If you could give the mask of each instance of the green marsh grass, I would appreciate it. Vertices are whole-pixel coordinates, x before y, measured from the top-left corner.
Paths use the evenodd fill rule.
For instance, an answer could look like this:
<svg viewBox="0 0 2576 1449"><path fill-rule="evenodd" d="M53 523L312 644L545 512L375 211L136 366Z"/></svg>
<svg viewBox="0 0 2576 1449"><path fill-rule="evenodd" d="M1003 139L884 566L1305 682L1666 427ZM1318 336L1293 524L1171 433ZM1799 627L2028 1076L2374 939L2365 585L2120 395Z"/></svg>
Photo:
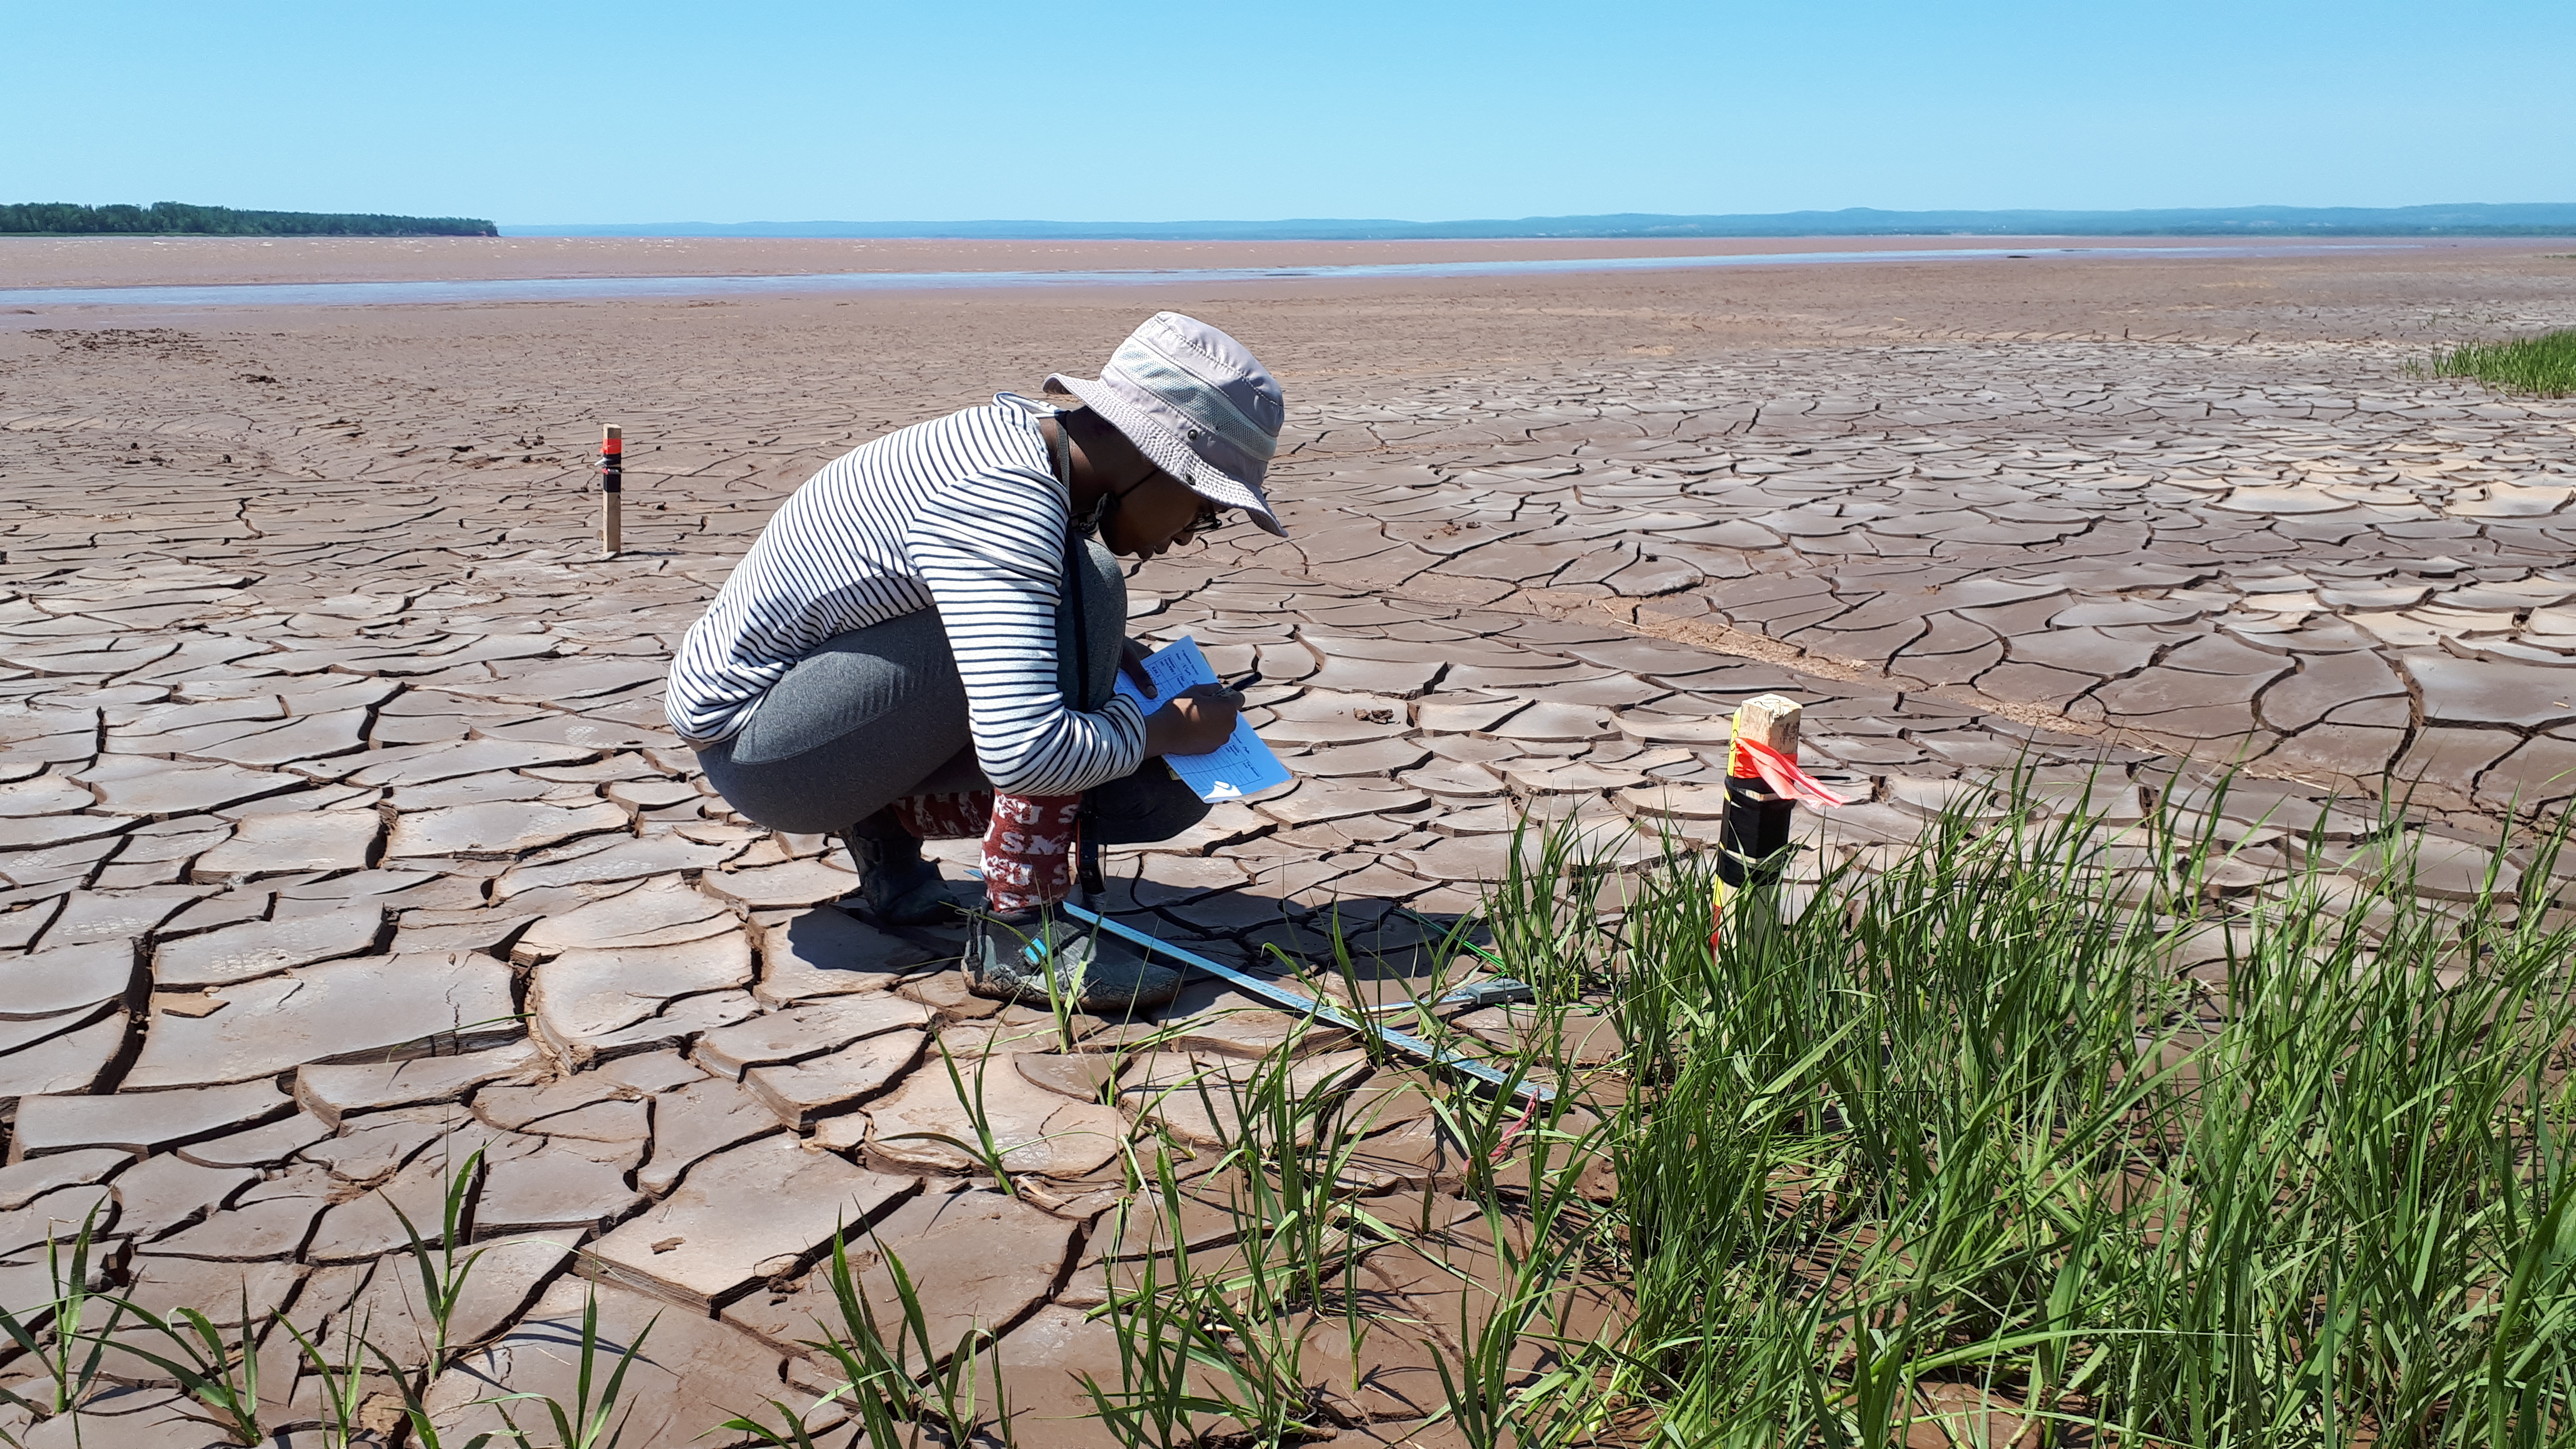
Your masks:
<svg viewBox="0 0 2576 1449"><path fill-rule="evenodd" d="M22 1311L0 1303L0 1331L9 1340L2 1348L14 1350L33 1362L39 1372L29 1375L22 1364L9 1365L15 1383L0 1386L0 1407L22 1410L35 1423L66 1415L75 1445L83 1441L78 1409L98 1383L106 1348L125 1313L119 1301L95 1291L99 1283L92 1253L100 1208L91 1206L67 1245L49 1233L46 1245L47 1276L54 1295L44 1303ZM93 1328L89 1312L94 1301L109 1306L107 1324ZM19 1438L0 1431L0 1440L17 1449Z"/></svg>
<svg viewBox="0 0 2576 1449"><path fill-rule="evenodd" d="M1808 1449L1959 1443L2266 1449L2354 1443L2576 1449L2576 918L2555 899L2557 839L2520 830L2483 883L2419 898L2405 829L2388 815L2359 846L2279 817L2298 866L2226 872L2215 798L2117 827L2066 812L2066 795L2007 781L2002 811L1937 819L1914 845L1822 854L1716 911L1707 856L1678 847L1623 874L1564 826L1529 843L1486 904L1492 966L1540 987L1504 1051L1419 1012L1407 1025L1558 1092L1545 1104L1432 1086L1445 1163L1431 1184L1387 1190L1365 1166L1385 1081L1429 1079L1383 1053L1368 1084L1316 1080L1309 1018L1264 1056L1157 1089L1196 1100L1218 1141L1142 1136L1124 1158L1128 1203L1094 1223L1118 1268L1096 1318L1113 1330L1116 1367L1088 1384L1092 1408L1121 1444L1238 1449L1350 1436L1363 1389L1324 1364L1420 1348L1440 1384L1434 1437L1483 1449ZM894 1265L898 1313L871 1309L836 1245L830 1267L838 1318L814 1343L849 1382L803 1411L723 1426L771 1444L911 1445L1043 1438L976 1391L992 1336L931 1344L924 1286ZM207 1328L84 1317L77 1239L55 1304L7 1320L48 1412L76 1411L102 1345L136 1327L200 1350L173 1364L214 1418L255 1406L242 1351ZM603 1449L616 1438L624 1358L594 1377L589 1329L574 1402L543 1405L553 1442ZM1194 1250L1180 1240L1186 1198L1231 1220L1224 1242ZM442 1261L414 1252L433 1303L451 1297L473 1260ZM386 1362L412 1414L412 1442L436 1447L417 1376ZM979 1122L967 1149L1003 1185L1008 1144ZM1620 1040L1609 1061L1568 1050L1603 1015ZM1340 937L1309 979L1355 973ZM1401 1279L1416 1312L1389 1311L1382 1286ZM968 1070L948 1065L961 1102L977 1097Z"/></svg>
<svg viewBox="0 0 2576 1449"><path fill-rule="evenodd" d="M521 1449L619 1449L633 1404L623 1402L626 1374L642 1354L659 1314L610 1358L611 1349L600 1330L596 1287L586 1294L577 1348L575 1392L570 1404L548 1396L526 1393L505 1393L480 1401L493 1406L506 1424L507 1442ZM552 1429L551 1439L539 1439L518 1423L508 1406L515 1403L533 1404L544 1411L537 1433ZM598 1376L604 1362L608 1370L604 1379Z"/></svg>
<svg viewBox="0 0 2576 1449"><path fill-rule="evenodd" d="M2022 783L2000 820L1945 817L1911 850L1871 852L1878 871L1810 870L1713 915L1708 860L1676 849L1635 877L1614 874L1567 829L1518 851L1486 914L1500 963L1542 990L1501 1066L1565 1088L1536 1122L1506 1094L1434 1099L1488 1255L1469 1259L1451 1322L1423 1326L1455 1435L1469 1445L1900 1445L1938 1424L1955 1439L2099 1444L2576 1443L2576 1225L2567 1221L2571 936L2546 897L2551 849L2464 904L2419 901L2401 839L2329 868L2322 839L2267 895L2232 898L2209 875L2230 858L2212 837L2221 800L2121 830L2051 810ZM1094 1391L1126 1443L1293 1443L1328 1426L1297 1413L1295 1344L1262 1333L1280 1314L1349 1305L1356 1257L1370 1251L1447 1263L1335 1186L1351 1148L1285 1086L1294 1042L1230 1083L1237 1238L1208 1270L1186 1253L1115 1305L1124 1381ZM1578 1072L1563 1048L1576 1007L1607 1010L1626 1049L1606 1070ZM2176 968L2215 926L2233 956L2188 975ZM1139 1184L1180 1207L1168 1152ZM1610 1308L1587 1325L1571 1311L1585 1295Z"/></svg>
<svg viewBox="0 0 2576 1449"><path fill-rule="evenodd" d="M2433 377L2471 377L2492 388L2553 398L2576 395L2576 329L2566 329L2508 342L2463 344L2437 356L2429 369Z"/></svg>
<svg viewBox="0 0 2576 1449"><path fill-rule="evenodd" d="M327 1346L327 1336L319 1329L310 1337L294 1324L281 1318L274 1327L290 1334L304 1365L314 1378L322 1411L320 1433L323 1449L348 1449L361 1442L371 1375L366 1364L368 1322L343 1325L341 1348L336 1357Z"/></svg>
<svg viewBox="0 0 2576 1449"><path fill-rule="evenodd" d="M821 1337L803 1342L840 1371L843 1382L800 1411L773 1397L768 1403L780 1419L773 1425L755 1415L739 1414L717 1426L774 1449L815 1449L819 1434L848 1449L914 1449L926 1443L968 1443L979 1420L979 1352L990 1345L990 1334L978 1327L944 1348L932 1341L920 1289L898 1255L880 1243L875 1247L893 1290L892 1337L852 1270L844 1237L836 1237L829 1254L827 1276L839 1323L816 1322ZM1007 1425L1007 1412L999 1383L994 1384L993 1418ZM851 1437L848 1420L857 1421L856 1438Z"/></svg>
<svg viewBox="0 0 2576 1449"><path fill-rule="evenodd" d="M117 1346L172 1378L196 1407L184 1416L230 1435L240 1444L256 1445L266 1438L261 1419L258 1344L261 1323L250 1311L245 1283L236 1324L230 1333L196 1308L178 1308L165 1317L123 1299L117 1302L132 1316L137 1330L118 1338ZM137 1342L145 1332L157 1337L161 1346L149 1349Z"/></svg>
<svg viewBox="0 0 2576 1449"><path fill-rule="evenodd" d="M1891 1445L1936 1406L1960 1426L1998 1415L2050 1442L2256 1446L2353 1442L2524 1445L2576 1443L2576 1220L2571 1220L2571 932L2547 897L2554 846L2461 904L2419 901L2401 843L2358 878L2315 864L2270 893L2228 906L2231 959L2183 976L2176 957L2204 929L2212 842L2152 821L2125 834L2038 811L2024 791L2001 822L1945 818L1879 875L1829 871L1794 915L1759 895L1741 899L1712 951L1705 863L1676 859L1638 882L1615 931L1588 939L1584 979L1610 994L1629 1052L1622 1092L1599 1100L1616 1188L1595 1225L1625 1311L1591 1363L1635 1439L1675 1445Z"/></svg>
<svg viewBox="0 0 2576 1449"><path fill-rule="evenodd" d="M428 1377L444 1372L455 1361L450 1327L470 1275L485 1250L460 1251L467 1237L466 1222L484 1177L485 1156L480 1148L470 1152L461 1164L448 1164L441 1200L441 1222L435 1240L425 1240L404 1210L389 1198L385 1201L405 1232L410 1267L419 1280L430 1330L426 1344Z"/></svg>

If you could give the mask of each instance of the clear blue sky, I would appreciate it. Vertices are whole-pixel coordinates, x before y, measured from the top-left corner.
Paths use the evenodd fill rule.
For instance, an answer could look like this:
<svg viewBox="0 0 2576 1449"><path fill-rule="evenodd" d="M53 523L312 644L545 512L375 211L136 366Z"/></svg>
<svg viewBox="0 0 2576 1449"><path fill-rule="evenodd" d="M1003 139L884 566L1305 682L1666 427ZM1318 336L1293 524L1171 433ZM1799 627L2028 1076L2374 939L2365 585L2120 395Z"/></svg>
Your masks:
<svg viewBox="0 0 2576 1449"><path fill-rule="evenodd" d="M2576 200L2576 4L2569 0L2063 0L1627 3L1617 0L1346 0L888 4L437 0L409 5L0 0L8 78L0 87L0 200L193 201L262 208L476 215L511 223L701 220L1457 218L1635 211L1702 213L1806 209L2343 205Z"/></svg>

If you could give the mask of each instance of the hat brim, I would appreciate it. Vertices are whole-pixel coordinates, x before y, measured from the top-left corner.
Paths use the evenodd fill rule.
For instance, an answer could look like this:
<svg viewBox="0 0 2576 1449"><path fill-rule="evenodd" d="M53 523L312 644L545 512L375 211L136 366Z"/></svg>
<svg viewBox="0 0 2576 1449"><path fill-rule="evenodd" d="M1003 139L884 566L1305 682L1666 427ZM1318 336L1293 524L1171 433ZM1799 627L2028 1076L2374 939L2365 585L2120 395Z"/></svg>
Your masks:
<svg viewBox="0 0 2576 1449"><path fill-rule="evenodd" d="M1286 537L1285 529L1276 518L1259 487L1232 478L1205 462L1181 439L1101 382L1057 374L1046 379L1046 390L1070 393L1117 428L1149 461L1211 503L1244 511L1256 525L1274 536Z"/></svg>

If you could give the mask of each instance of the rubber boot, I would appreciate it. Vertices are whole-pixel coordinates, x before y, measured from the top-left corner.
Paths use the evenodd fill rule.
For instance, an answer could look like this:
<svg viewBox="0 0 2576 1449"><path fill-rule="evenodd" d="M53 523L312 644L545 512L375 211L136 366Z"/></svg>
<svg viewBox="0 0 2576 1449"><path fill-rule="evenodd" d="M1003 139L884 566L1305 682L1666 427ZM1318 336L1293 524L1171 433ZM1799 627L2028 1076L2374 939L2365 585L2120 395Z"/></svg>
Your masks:
<svg viewBox="0 0 2576 1449"><path fill-rule="evenodd" d="M841 908L868 924L882 928L914 927L941 922L955 915L956 904L936 865L922 857L920 840L902 825L889 806L842 832L861 886L838 901Z"/></svg>
<svg viewBox="0 0 2576 1449"><path fill-rule="evenodd" d="M1049 906L1011 912L975 911L963 964L970 992L979 996L1044 1008L1059 997L1077 1010L1094 1015L1122 1015L1167 1004L1178 993L1183 979L1178 971L1152 961L1127 944L1073 920Z"/></svg>

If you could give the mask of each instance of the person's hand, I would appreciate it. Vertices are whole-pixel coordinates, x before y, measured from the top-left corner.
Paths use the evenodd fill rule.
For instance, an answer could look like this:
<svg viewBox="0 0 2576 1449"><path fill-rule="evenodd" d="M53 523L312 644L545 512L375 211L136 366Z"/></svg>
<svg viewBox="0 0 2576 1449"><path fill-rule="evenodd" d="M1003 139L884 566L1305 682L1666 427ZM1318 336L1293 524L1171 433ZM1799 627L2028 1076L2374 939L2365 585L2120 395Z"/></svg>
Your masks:
<svg viewBox="0 0 2576 1449"><path fill-rule="evenodd" d="M1158 691L1145 666L1145 662L1150 652L1143 644L1133 638L1124 638L1122 642L1120 668L1140 694L1149 700L1158 697Z"/></svg>
<svg viewBox="0 0 2576 1449"><path fill-rule="evenodd" d="M1218 748L1233 732L1244 696L1215 684L1201 684L1183 691L1146 719L1146 756L1206 754Z"/></svg>

